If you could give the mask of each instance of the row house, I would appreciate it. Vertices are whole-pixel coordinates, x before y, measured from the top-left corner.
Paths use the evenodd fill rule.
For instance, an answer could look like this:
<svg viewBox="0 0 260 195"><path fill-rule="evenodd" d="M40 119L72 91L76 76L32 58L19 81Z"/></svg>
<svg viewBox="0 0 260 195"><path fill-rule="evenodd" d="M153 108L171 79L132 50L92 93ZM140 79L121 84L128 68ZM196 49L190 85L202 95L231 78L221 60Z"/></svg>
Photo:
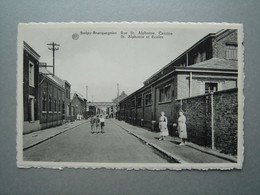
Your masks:
<svg viewBox="0 0 260 195"><path fill-rule="evenodd" d="M87 101L80 93L76 92L75 92L71 94L71 114L72 120L81 120L87 117L87 111L86 107Z"/></svg>
<svg viewBox="0 0 260 195"><path fill-rule="evenodd" d="M55 126L60 125L66 122L70 121L70 83L62 79L50 72L47 68L47 64L39 62L40 55L36 52L24 41L23 50L24 54L23 67L24 70L23 75L23 86L24 118L23 133L28 133L42 129L49 128Z"/></svg>
<svg viewBox="0 0 260 195"><path fill-rule="evenodd" d="M144 81L144 86L127 97L120 102L120 119L129 122L133 124L145 126L154 129L158 129L158 120L162 111L164 111L168 119L169 126L171 131L172 124L176 123L178 110L179 108L176 100L197 96L214 91L218 91L230 89L237 87L237 30L227 29L215 33L211 33L207 35L160 70Z"/></svg>
<svg viewBox="0 0 260 195"><path fill-rule="evenodd" d="M109 116L113 118L114 117L118 118L119 112L119 102L126 98L127 97L127 93L126 95L125 91L122 91L122 92L119 96L112 100L112 102L116 103L116 107L114 108L113 109L112 105L110 109L108 109Z"/></svg>
<svg viewBox="0 0 260 195"><path fill-rule="evenodd" d="M40 67L39 71L40 75L39 91L40 99L41 101L39 105L40 109L40 121L42 129L48 128L59 125L63 124L65 121L65 92L64 81L54 75L44 67Z"/></svg>
<svg viewBox="0 0 260 195"><path fill-rule="evenodd" d="M25 133L40 129L39 111L38 104L39 104L38 99L38 92L39 70L39 63L40 55L34 50L25 42L24 41L23 48L23 107L24 113L23 111L24 119L23 128Z"/></svg>

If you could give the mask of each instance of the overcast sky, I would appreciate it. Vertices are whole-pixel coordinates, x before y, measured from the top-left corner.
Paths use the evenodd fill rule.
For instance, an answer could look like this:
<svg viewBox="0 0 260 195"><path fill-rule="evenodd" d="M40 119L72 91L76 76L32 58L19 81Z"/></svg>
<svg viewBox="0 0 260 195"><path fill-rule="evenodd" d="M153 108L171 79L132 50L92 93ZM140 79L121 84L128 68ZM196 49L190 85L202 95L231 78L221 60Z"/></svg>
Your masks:
<svg viewBox="0 0 260 195"><path fill-rule="evenodd" d="M128 26L118 25L118 27L103 27L92 25L77 24L71 25L58 25L34 24L22 26L20 33L21 39L28 43L40 56L40 62L46 62L52 65L52 53L48 48L47 43L54 42L60 44L59 50L55 53L56 75L70 83L73 90L77 91L86 97L86 86L88 86L88 98L91 102L93 97L94 101L110 101L117 96L117 83L119 83L120 93L123 91L128 95L143 86L143 82L153 74L178 56L199 40L209 33L213 33L223 29L219 26L194 26L191 28L187 26L177 26L172 27L168 26L165 28L160 25L156 26ZM121 38L121 31L129 33L133 31L137 36L139 31L153 32L157 35L159 31L172 33L172 35L164 35L163 39L141 39ZM81 30L83 32L117 32L116 35L93 35L80 34ZM76 41L71 37L74 33L78 33L79 37Z"/></svg>

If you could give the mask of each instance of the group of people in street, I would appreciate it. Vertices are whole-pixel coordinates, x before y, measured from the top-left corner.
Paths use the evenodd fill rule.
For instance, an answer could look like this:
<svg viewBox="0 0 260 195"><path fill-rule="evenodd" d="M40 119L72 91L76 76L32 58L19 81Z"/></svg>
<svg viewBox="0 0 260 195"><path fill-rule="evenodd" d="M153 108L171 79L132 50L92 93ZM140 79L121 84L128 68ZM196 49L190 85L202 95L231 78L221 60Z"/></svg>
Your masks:
<svg viewBox="0 0 260 195"><path fill-rule="evenodd" d="M181 137L181 143L178 145L185 145L185 141L187 140L186 120L186 118L181 110L180 112L179 110L178 124L175 124L174 122L173 126L176 127L177 125L177 129L180 139ZM166 138L169 134L168 127L168 122L167 117L166 117L164 112L161 112L161 115L159 119L160 136L159 140L166 140Z"/></svg>
<svg viewBox="0 0 260 195"><path fill-rule="evenodd" d="M91 133L97 133L102 132L100 133L105 133L104 131L105 121L105 117L104 119L103 115L98 115L94 116L91 116L90 121L91 129ZM100 131L97 130L101 129L100 130Z"/></svg>
<svg viewBox="0 0 260 195"><path fill-rule="evenodd" d="M185 145L185 141L187 140L186 119L186 118L183 113L183 111L179 111L178 123L176 125L174 122L173 126L176 127L177 125L177 128L178 134L181 139L181 143L178 145ZM104 133L105 119L103 115L98 115L94 116L91 116L90 121L91 129L91 133L100 133L98 132ZM168 120L164 112L161 112L161 117L160 115L159 122L160 136L159 140L166 140L166 138L169 134L168 127ZM100 130L100 131L97 130L101 129Z"/></svg>

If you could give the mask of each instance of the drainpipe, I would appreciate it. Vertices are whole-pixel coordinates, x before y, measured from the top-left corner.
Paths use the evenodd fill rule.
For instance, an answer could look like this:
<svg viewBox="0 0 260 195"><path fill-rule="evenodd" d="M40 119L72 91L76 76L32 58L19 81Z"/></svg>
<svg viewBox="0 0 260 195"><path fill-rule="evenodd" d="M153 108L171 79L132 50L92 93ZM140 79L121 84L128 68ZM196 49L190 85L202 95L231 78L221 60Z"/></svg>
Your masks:
<svg viewBox="0 0 260 195"><path fill-rule="evenodd" d="M211 139L212 145L212 149L215 149L215 144L214 129L214 99L213 94L215 93L211 92L210 94L211 98L211 135L212 141Z"/></svg>
<svg viewBox="0 0 260 195"><path fill-rule="evenodd" d="M189 85L189 97L193 96L192 95L192 72L190 72L190 76L189 83L190 87Z"/></svg>

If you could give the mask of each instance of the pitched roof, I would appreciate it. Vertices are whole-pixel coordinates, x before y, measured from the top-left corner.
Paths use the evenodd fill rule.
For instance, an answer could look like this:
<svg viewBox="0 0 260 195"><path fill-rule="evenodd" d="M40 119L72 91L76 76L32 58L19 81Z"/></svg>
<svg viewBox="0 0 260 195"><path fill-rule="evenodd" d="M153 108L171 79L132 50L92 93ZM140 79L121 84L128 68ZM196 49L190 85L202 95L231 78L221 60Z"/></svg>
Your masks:
<svg viewBox="0 0 260 195"><path fill-rule="evenodd" d="M235 60L229 60L217 58L211 58L211 59L198 63L185 67L184 68L190 69L188 68L211 69L225 69L237 70L237 61Z"/></svg>
<svg viewBox="0 0 260 195"><path fill-rule="evenodd" d="M113 102L117 103L118 102L119 102L127 97L127 96L125 92L126 91L122 91L121 95L117 97L114 99L113 98Z"/></svg>
<svg viewBox="0 0 260 195"><path fill-rule="evenodd" d="M35 59L39 60L40 56L29 44L24 41L23 42L23 48L32 55Z"/></svg>
<svg viewBox="0 0 260 195"><path fill-rule="evenodd" d="M55 75L53 76L51 75L52 73L44 67L39 67L39 72L41 73L46 77L47 77L54 82L60 86L64 88L65 86L65 80L63 80L57 76Z"/></svg>
<svg viewBox="0 0 260 195"><path fill-rule="evenodd" d="M72 90L71 91L71 97L70 95L71 99L71 100L75 97L77 97L82 101L86 100L82 94L76 91Z"/></svg>
<svg viewBox="0 0 260 195"><path fill-rule="evenodd" d="M208 34L204 37L194 44L192 46L182 53L176 58L163 67L148 78L142 83L145 85L146 85L150 83L152 81L157 80L160 76L162 72L166 72L164 70L168 69L173 70L176 65L175 63L180 59L203 42L211 38L217 37L221 37L222 36L226 34L224 33L230 33L236 30L234 29L223 29L215 33L210 33Z"/></svg>

